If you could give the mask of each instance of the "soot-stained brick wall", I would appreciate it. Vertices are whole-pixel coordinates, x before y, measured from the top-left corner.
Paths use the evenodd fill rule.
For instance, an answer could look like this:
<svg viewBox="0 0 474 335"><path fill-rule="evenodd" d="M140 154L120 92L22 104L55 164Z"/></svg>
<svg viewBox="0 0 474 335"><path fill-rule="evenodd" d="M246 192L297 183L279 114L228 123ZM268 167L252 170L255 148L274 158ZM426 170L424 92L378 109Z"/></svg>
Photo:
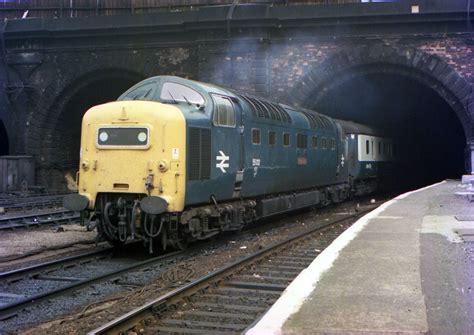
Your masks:
<svg viewBox="0 0 474 335"><path fill-rule="evenodd" d="M78 148L80 133L80 125L82 114L93 105L114 100L126 89L144 78L156 75L168 74L192 78L197 78L196 67L194 63L196 50L183 47L175 48L159 48L108 50L43 52L42 62L31 74L28 78L16 78L17 81L28 82L30 89L24 92L13 104L20 113L18 122L21 129L17 134L16 153L34 155L37 163L37 183L47 185L51 189L60 189L65 187L65 173L73 175L78 163L79 155Z"/></svg>
<svg viewBox="0 0 474 335"><path fill-rule="evenodd" d="M311 104L312 95L324 96L324 92L341 79L341 73L349 74L354 68L369 67L372 72L404 69L402 75L416 73L424 84L430 85L448 100L464 125L468 141L473 141L473 105L471 101L471 88L474 83L474 72L472 64L473 40L465 37L413 38L369 38L322 39L314 37L280 39L262 38L243 39L236 38L218 42L196 41L167 46L151 47L143 45L102 48L91 40L91 47L71 50L62 48L39 51L35 46L17 47L9 50L11 55L33 52L41 54L35 67L28 64L9 64L11 85L26 86L12 102L18 121L18 131L15 138L14 153L35 155L38 171L38 183L47 184L52 188L60 188L64 183L64 173L74 171L78 158L77 149L71 149L77 141L81 113L74 108L87 108L94 103L101 102L101 96L113 100L127 87L146 77L163 74L180 76L213 83L241 91L266 97L272 100L311 107L317 106L317 99ZM22 71L22 67L30 70Z"/></svg>

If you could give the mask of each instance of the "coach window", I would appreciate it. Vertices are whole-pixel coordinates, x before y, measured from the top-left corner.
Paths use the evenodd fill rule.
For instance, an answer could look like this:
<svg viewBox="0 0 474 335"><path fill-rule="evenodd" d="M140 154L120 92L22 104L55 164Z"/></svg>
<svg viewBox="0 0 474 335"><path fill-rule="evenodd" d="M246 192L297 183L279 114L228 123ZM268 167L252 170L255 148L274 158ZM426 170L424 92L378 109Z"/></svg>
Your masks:
<svg viewBox="0 0 474 335"><path fill-rule="evenodd" d="M312 146L313 148L317 148L317 136L313 136L312 139Z"/></svg>
<svg viewBox="0 0 474 335"><path fill-rule="evenodd" d="M378 144L378 152L380 156L382 153L382 142L379 141Z"/></svg>
<svg viewBox="0 0 474 335"><path fill-rule="evenodd" d="M235 112L232 103L229 98L221 96L214 95L212 96L216 106L213 118L213 122L215 126L228 127L235 127Z"/></svg>
<svg viewBox="0 0 474 335"><path fill-rule="evenodd" d="M194 104L201 106L205 104L204 98L198 92L191 88L187 86L181 84L170 82L165 82L162 87L161 93L160 95L160 99L165 100L179 102L184 102Z"/></svg>
<svg viewBox="0 0 474 335"><path fill-rule="evenodd" d="M335 150L336 146L335 140L333 139L331 139L331 150Z"/></svg>
<svg viewBox="0 0 474 335"><path fill-rule="evenodd" d="M283 144L285 147L289 147L290 145L290 134L288 133L283 133Z"/></svg>
<svg viewBox="0 0 474 335"><path fill-rule="evenodd" d="M370 152L370 147L369 140L366 140L366 154L369 154Z"/></svg>
<svg viewBox="0 0 474 335"><path fill-rule="evenodd" d="M269 134L268 139L268 141L269 145L273 146L276 145L276 132L274 131L269 131L268 136Z"/></svg>
<svg viewBox="0 0 474 335"><path fill-rule="evenodd" d="M261 143L260 134L260 130L258 129L252 129L252 144L257 145L259 145Z"/></svg>
<svg viewBox="0 0 474 335"><path fill-rule="evenodd" d="M321 140L321 143L322 149L326 149L326 138L323 137Z"/></svg>

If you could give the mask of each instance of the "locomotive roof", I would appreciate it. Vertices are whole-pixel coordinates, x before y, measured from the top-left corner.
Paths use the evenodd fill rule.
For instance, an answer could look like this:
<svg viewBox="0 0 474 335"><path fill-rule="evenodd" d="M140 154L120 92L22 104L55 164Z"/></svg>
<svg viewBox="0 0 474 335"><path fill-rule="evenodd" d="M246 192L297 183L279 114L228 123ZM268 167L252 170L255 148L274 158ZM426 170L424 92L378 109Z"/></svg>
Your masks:
<svg viewBox="0 0 474 335"><path fill-rule="evenodd" d="M310 128L333 129L333 122L339 122L346 133L374 135L380 134L381 132L369 126L349 121L335 119L317 112L299 107L293 107L279 103L272 102L264 98L243 93L221 87L215 85L176 76L161 75L148 78L136 84L119 97L119 100L129 92L135 88L148 82L154 82L158 83L171 82L188 86L204 93L212 93L224 95L234 98L244 100L251 108L255 116L264 119L280 120L280 122L292 123L292 117L299 119L303 118L307 120ZM263 111L260 105L264 104Z"/></svg>

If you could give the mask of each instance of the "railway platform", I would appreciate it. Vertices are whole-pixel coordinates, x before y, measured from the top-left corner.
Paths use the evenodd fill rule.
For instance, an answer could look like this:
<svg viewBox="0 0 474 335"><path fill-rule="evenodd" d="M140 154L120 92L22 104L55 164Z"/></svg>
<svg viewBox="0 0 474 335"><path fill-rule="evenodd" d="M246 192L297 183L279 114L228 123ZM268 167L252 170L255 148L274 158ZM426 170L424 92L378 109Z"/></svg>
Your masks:
<svg viewBox="0 0 474 335"><path fill-rule="evenodd" d="M363 217L341 235L312 262L290 285L267 313L247 331L248 335L265 334L474 334L474 204L465 196L459 195L462 188L459 181L445 181L394 198Z"/></svg>

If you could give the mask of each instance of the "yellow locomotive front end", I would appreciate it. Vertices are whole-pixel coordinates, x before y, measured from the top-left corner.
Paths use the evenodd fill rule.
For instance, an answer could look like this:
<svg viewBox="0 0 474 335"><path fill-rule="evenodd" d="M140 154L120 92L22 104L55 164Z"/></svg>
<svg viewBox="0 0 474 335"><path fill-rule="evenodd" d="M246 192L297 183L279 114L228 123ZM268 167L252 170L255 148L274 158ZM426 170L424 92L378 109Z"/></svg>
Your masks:
<svg viewBox="0 0 474 335"><path fill-rule="evenodd" d="M183 114L177 106L163 103L146 101L118 101L93 107L83 117L78 186L79 194L70 195L65 200L65 207L76 210L84 210L90 223L96 225L100 235L114 244L124 243L129 237L134 238L139 237L150 242L163 231L163 221L170 222L169 216L164 221L164 216L183 210L185 197L186 122Z"/></svg>

